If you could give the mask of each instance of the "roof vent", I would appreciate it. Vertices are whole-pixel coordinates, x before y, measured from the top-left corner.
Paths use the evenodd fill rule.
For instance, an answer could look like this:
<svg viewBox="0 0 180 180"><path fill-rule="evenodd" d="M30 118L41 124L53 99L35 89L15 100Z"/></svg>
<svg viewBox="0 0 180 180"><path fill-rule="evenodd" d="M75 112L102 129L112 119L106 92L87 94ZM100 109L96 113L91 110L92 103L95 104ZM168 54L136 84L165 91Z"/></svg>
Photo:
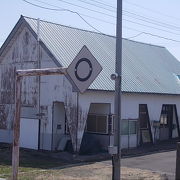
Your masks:
<svg viewBox="0 0 180 180"><path fill-rule="evenodd" d="M179 81L180 79L180 75L176 75L178 79Z"/></svg>

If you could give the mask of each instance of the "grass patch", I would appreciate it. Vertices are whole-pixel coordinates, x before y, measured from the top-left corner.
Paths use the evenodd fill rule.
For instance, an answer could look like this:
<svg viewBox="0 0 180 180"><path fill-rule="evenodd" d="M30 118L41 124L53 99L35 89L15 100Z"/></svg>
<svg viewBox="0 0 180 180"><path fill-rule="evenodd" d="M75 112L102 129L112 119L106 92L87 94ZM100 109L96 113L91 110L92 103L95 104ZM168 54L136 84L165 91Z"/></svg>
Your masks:
<svg viewBox="0 0 180 180"><path fill-rule="evenodd" d="M42 152L31 150L24 149L20 149L20 158L19 175L19 179L27 180L31 179L35 176L36 176L39 170L39 173L45 172L45 170L47 170L51 168L58 167L67 164L67 163L57 158L54 158L50 156L50 152ZM12 157L12 149L8 145L4 146L0 145L0 177L3 178L7 178L7 179L11 177L11 173L12 169L11 165Z"/></svg>

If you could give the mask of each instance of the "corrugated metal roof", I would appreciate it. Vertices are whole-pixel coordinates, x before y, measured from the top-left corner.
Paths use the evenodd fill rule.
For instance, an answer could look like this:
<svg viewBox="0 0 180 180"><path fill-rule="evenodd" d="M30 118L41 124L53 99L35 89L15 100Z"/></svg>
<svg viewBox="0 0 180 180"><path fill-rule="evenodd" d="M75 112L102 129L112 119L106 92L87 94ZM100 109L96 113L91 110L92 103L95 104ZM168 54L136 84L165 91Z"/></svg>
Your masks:
<svg viewBox="0 0 180 180"><path fill-rule="evenodd" d="M166 48L158 46L137 42L125 39L123 39L123 45L122 54L123 58L122 67L122 91L127 92L157 93L176 94L180 94L180 84L176 74L180 74L180 62L176 59L168 52ZM62 66L67 67L71 62L83 46L86 45L91 52L102 66L103 70L95 80L89 88L89 89L102 90L114 90L114 81L110 80L110 75L115 72L115 37L97 33L52 23L44 21L40 21L40 38L47 47L55 57L59 61ZM37 31L37 20L35 19L24 17L26 21L35 32Z"/></svg>

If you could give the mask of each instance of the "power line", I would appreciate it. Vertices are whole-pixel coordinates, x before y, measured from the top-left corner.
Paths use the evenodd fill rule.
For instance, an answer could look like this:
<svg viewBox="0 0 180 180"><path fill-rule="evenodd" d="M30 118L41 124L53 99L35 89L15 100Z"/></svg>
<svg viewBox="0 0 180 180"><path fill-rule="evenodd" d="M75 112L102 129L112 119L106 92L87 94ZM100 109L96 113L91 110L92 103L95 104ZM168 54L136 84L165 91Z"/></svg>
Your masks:
<svg viewBox="0 0 180 180"><path fill-rule="evenodd" d="M135 31L140 32L139 34L138 32L138 34L134 36L129 38L129 39L137 37L143 34L152 36L157 37L163 39L172 41L177 42L179 43L180 41L176 40L166 37L155 34L154 34L147 32L142 31L132 28L124 26L122 27L124 28ZM26 0L21 0L23 1L37 7L42 8L47 10L60 11L66 11L74 13L79 15L79 13L72 11L68 9L64 9L60 8L62 9L58 8L57 9L53 8L50 8L38 5L30 2ZM102 33L98 30L95 28L96 32L97 30L100 34L104 34ZM41 3L45 3L46 2L43 2L44 1L36 0L37 1L41 2ZM53 5L47 3L46 4L50 5L53 6ZM101 21L101 19L99 19L97 20ZM94 17L89 16L92 18ZM94 27L92 27L93 28L94 30ZM58 7L57 5L56 7ZM109 21L108 23L110 23ZM114 23L113 25L115 25Z"/></svg>
<svg viewBox="0 0 180 180"><path fill-rule="evenodd" d="M79 5L68 2L64 0L57 0L59 1L70 5L84 9L89 10L89 11L101 14L114 18L115 18L117 17L106 13L95 10L93 10L89 8Z"/></svg>
<svg viewBox="0 0 180 180"><path fill-rule="evenodd" d="M175 16L170 16L161 12L153 10L149 8L147 8L143 6L139 5L135 3L130 2L126 0L125 2L124 0L124 2L137 7L143 9L144 9L151 12L158 14L162 16L164 16L175 19L179 21L180 21L180 18L174 17Z"/></svg>
<svg viewBox="0 0 180 180"><path fill-rule="evenodd" d="M161 22L153 19L151 19L147 17L145 17L141 15L139 15L135 13L130 12L126 10L123 10L123 12L128 13L133 15L133 16L128 16L130 15L122 14L125 16L130 17L134 19L136 19L149 23L162 27L168 28L169 29L173 28L178 29L180 30L180 27L175 26L170 24L164 23ZM86 4L88 4L101 8L105 10L107 10L111 12L117 12L106 8L101 7L103 6L98 6L94 4L87 2L83 0L76 0L82 2ZM133 17L135 16L134 15L140 17L141 18Z"/></svg>
<svg viewBox="0 0 180 180"><path fill-rule="evenodd" d="M180 35L180 34L169 31L162 29L154 27L140 23L129 20L125 19L122 20L135 24L146 27L158 30L166 32L171 34Z"/></svg>
<svg viewBox="0 0 180 180"><path fill-rule="evenodd" d="M23 1L34 6L44 9L48 10L59 11L67 11L78 15L85 23L98 32L102 34L104 34L102 32L97 29L88 22L77 12L67 9L56 9L44 7L30 2L26 0L21 0Z"/></svg>
<svg viewBox="0 0 180 180"><path fill-rule="evenodd" d="M138 25L145 26L149 28L151 28L162 31L173 34L180 35L180 34L169 31L162 29L154 27L140 23L125 19L122 19L128 22L130 22ZM141 18L134 17L134 18L148 23L153 24L158 26L163 27L163 26L156 23L151 22L147 20L139 19ZM137 14L126 11L124 11L130 13L131 14L139 16ZM112 24L114 23L110 23L106 21L106 23ZM58 1L63 1L64 3L64 0L60 0ZM101 12L98 11L98 13L102 14L101 13ZM168 27L167 27L165 28L172 29ZM83 1L85 0L81 0L79 1ZM70 3L74 5L76 4ZM88 16L86 15L85 15L86 17ZM94 17L89 17L92 18ZM101 21L100 18L99 20ZM126 16L128 16L127 14ZM140 17L142 17L141 15ZM178 31L177 29L176 31Z"/></svg>
<svg viewBox="0 0 180 180"><path fill-rule="evenodd" d="M102 9L105 10L112 12L116 12L117 11L112 11L112 9L109 9L96 4L91 3L83 0L76 0L82 2L86 4L94 6Z"/></svg>
<svg viewBox="0 0 180 180"><path fill-rule="evenodd" d="M106 13L101 12L96 10L93 10L89 8L87 8L83 6L78 5L73 3L68 2L64 0L57 0L63 2L70 5L78 7L89 10L90 11L105 15L110 17L117 18L114 16L110 15ZM148 27L149 28L153 28L157 30L160 30L165 32L172 33L178 35L180 35L180 34L179 34L165 30L159 28L151 27L153 26L146 25L136 22L134 22L130 20L124 19L126 21L136 24ZM162 28L162 25L156 23L156 24L152 22L150 22L147 20L139 19L139 20L149 23L154 24L158 26L161 26ZM129 13L131 14L145 18L147 18L142 16L141 16L134 13L128 12L129 11L124 11ZM138 18L132 17L133 18L137 19ZM171 29L169 27L165 27L167 28ZM180 28L180 27L176 27L176 28ZM151 20L153 21L152 18ZM79 0L81 1L83 0ZM160 23L159 21L158 23ZM165 25L167 25L166 23ZM170 26L172 26L171 24ZM173 27L175 27L174 25Z"/></svg>
<svg viewBox="0 0 180 180"><path fill-rule="evenodd" d="M113 25L117 25L114 23L112 23L103 19L95 17L94 17L81 13L78 12L79 14L85 17L91 18L96 20L99 21L109 24ZM33 0L39 2L46 5L60 9L61 9L59 6L53 5L40 0ZM63 9L64 9L64 8L63 7Z"/></svg>
<svg viewBox="0 0 180 180"><path fill-rule="evenodd" d="M97 3L98 3L105 6L110 7L114 9L115 9L117 8L113 6L106 3L103 3L96 0L89 0Z"/></svg>
<svg viewBox="0 0 180 180"><path fill-rule="evenodd" d="M162 36L150 33L146 32L142 32L132 37L127 38L130 39L131 39L139 36L143 34L152 36L157 37L162 39L169 40L171 41L180 43L180 41L173 39Z"/></svg>
<svg viewBox="0 0 180 180"><path fill-rule="evenodd" d="M133 16L131 16L124 14L125 16L130 17L134 19L136 19L149 23L159 26L164 27L169 29L174 28L180 30L180 27L174 25L161 22L154 19L149 18L141 15L139 15L135 13L130 12L126 10L123 10L123 12L128 13L133 15ZM96 7L98 7L102 9L107 10L111 12L116 12L116 11L105 8L101 6L97 6L96 4L93 4L83 0L76 0L82 2L83 2L83 3L92 5ZM95 0L95 2L97 2L97 3L109 6L110 5L104 4L106 3L101 3L97 1ZM134 15L140 17L141 18L133 17L135 16ZM112 7L115 9L116 9L115 7L111 6ZM94 1L94 0L90 0L93 1Z"/></svg>
<svg viewBox="0 0 180 180"><path fill-rule="evenodd" d="M175 16L170 16L161 12L153 10L149 8L147 8L143 6L139 5L135 3L130 2L126 0L125 2L124 0L124 2L137 7L144 9L148 11L153 12L157 14L161 14L159 15L163 16L175 19L180 20L180 18L174 17ZM89 0L95 2L102 5L112 8L116 10L116 7L108 4L107 3L103 3L97 0ZM147 18L146 16L145 18Z"/></svg>
<svg viewBox="0 0 180 180"><path fill-rule="evenodd" d="M146 20L143 20L143 21L147 20L146 21L148 20L153 22L150 23L154 22L153 23L161 24L161 26L167 27L165 26L170 27L172 27L176 29L180 29L180 27L170 24L158 21L154 19L149 18L141 15L139 15L135 13L130 12L126 10L122 10L126 13L134 15L132 16L137 16ZM136 17L132 17L132 18L137 19Z"/></svg>
<svg viewBox="0 0 180 180"><path fill-rule="evenodd" d="M105 23L112 24L110 25L115 25L115 23L112 23L99 18L97 18L87 15L80 13L79 12L80 15L90 18L100 21L104 22ZM52 5L52 4L47 3L43 1L38 0L34 0L36 1L53 7L60 8L60 7ZM134 17L131 18L133 18L143 21L149 23L157 25L161 27L163 27L161 25L154 23L150 22L147 20L148 21ZM170 33L174 33L172 32L171 32L157 28L156 29L164 31ZM133 22L134 23L136 23L136 24L146 26L143 24L137 23L137 22ZM125 11L127 12L134 15L138 15L137 14L128 12L129 11ZM154 28L156 27L148 26L148 28ZM130 17L132 16L127 15L125 14L123 15ZM133 21L127 20L125 21L130 21L132 24L132 22ZM177 35L179 35L178 33Z"/></svg>
<svg viewBox="0 0 180 180"><path fill-rule="evenodd" d="M128 39L132 39L139 36L143 34L143 32L139 33L138 34L127 38Z"/></svg>

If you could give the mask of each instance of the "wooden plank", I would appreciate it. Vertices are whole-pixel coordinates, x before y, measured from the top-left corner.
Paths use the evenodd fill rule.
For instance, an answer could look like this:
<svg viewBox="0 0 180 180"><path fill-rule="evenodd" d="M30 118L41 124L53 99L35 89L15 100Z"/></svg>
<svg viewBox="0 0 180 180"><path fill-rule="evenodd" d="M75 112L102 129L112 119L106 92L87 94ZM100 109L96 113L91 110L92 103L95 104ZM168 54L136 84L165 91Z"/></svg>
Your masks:
<svg viewBox="0 0 180 180"><path fill-rule="evenodd" d="M36 76L51 75L59 75L66 74L66 69L68 68L46 68L42 69L35 69L21 70L17 70L16 72L17 76Z"/></svg>
<svg viewBox="0 0 180 180"><path fill-rule="evenodd" d="M22 78L25 76L33 76L52 75L59 75L66 74L66 69L68 68L45 68L43 69L35 69L21 70L17 70L16 73L16 81L15 100L15 109L14 128L13 146L12 159L12 178L13 180L17 180L18 178L19 157L19 147L20 129L20 121L21 103L21 96Z"/></svg>
<svg viewBox="0 0 180 180"><path fill-rule="evenodd" d="M21 99L21 85L22 77L16 76L16 82L15 99L15 110L14 127L14 132L13 130L14 135L13 144L12 161L12 178L13 180L17 180L18 174L19 158L19 145L20 129L20 115Z"/></svg>

